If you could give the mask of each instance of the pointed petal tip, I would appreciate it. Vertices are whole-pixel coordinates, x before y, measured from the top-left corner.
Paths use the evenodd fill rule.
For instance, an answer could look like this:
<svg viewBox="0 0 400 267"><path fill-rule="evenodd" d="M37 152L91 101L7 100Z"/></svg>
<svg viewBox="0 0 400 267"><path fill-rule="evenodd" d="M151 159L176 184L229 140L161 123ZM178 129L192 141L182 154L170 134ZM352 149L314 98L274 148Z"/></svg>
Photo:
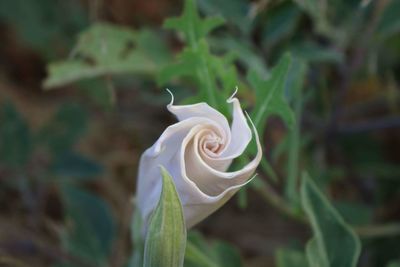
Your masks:
<svg viewBox="0 0 400 267"><path fill-rule="evenodd" d="M166 91L171 95L171 100L169 104L166 106L172 106L174 102L174 96L171 90L167 88L166 87Z"/></svg>
<svg viewBox="0 0 400 267"><path fill-rule="evenodd" d="M236 86L235 89L234 93L227 99L227 103L232 103L233 102L238 91L238 86Z"/></svg>

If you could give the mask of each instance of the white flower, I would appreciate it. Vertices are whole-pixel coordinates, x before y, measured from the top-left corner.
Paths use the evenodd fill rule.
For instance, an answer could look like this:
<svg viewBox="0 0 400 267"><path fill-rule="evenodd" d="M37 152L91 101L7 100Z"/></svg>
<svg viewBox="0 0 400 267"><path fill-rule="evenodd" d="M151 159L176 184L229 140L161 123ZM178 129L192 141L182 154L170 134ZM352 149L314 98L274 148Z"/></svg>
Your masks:
<svg viewBox="0 0 400 267"><path fill-rule="evenodd" d="M182 204L187 228L191 227L208 216L224 204L237 191L249 181L260 161L262 156L261 147L257 133L253 125L258 151L256 157L240 170L232 172L226 172L233 160L241 155L251 140L252 133L235 94L226 101L233 105L233 120L230 128L226 118L220 113L205 103L201 103L190 105L173 105L173 95L171 103L167 106L168 110L176 116L179 121L167 128L153 146L146 150L142 156L140 161L137 188L137 205L140 210L144 224L148 224L149 217L156 206L160 196L162 182L159 165L164 166L172 176Z"/></svg>

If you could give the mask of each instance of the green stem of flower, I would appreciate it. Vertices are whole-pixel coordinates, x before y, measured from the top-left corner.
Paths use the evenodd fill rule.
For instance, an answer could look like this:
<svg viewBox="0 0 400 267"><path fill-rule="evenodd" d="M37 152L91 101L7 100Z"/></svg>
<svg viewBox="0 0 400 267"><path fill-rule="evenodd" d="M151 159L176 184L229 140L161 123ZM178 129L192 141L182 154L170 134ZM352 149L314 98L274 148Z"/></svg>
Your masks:
<svg viewBox="0 0 400 267"><path fill-rule="evenodd" d="M270 184L256 177L251 184L254 190L258 192L262 198L275 208L286 216L296 221L303 223L308 223L305 217L290 206L288 202L275 191Z"/></svg>
<svg viewBox="0 0 400 267"><path fill-rule="evenodd" d="M296 118L296 122L294 125L292 130L288 133L289 137L288 166L287 180L285 184L285 196L293 207L297 207L300 206L299 201L299 195L297 190L299 170L299 164L300 142L300 131L302 107L302 93L299 87L299 89L295 96L294 103L294 110Z"/></svg>

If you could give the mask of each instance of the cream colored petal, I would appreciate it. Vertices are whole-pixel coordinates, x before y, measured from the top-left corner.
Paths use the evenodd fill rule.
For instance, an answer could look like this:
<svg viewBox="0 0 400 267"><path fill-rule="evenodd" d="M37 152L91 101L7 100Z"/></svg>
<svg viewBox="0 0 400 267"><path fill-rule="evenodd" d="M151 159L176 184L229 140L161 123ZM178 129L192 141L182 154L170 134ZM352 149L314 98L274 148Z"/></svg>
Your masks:
<svg viewBox="0 0 400 267"><path fill-rule="evenodd" d="M147 222L149 216L158 201L161 190L161 176L159 168L159 165L163 165L170 173L174 179L176 185L181 184L180 180L182 180L180 161L180 152L183 148L183 140L194 126L206 123L210 123L210 119L198 118L195 118L179 122L167 128L153 146L146 150L141 157L139 165L137 184L137 204L142 214L144 221Z"/></svg>
<svg viewBox="0 0 400 267"><path fill-rule="evenodd" d="M185 151L181 151L182 172L182 176L194 181L201 193L199 194L194 194L187 198L182 199L182 203L184 208L187 227L190 227L207 217L222 205L241 187L248 182L260 162L262 155L262 150L258 135L253 125L258 152L254 159L247 164L244 168L234 172L226 172L217 170L211 167L205 162L204 162L199 154L200 152L196 143L196 138L188 134L183 143L183 147L187 147Z"/></svg>
<svg viewBox="0 0 400 267"><path fill-rule="evenodd" d="M215 122L217 126L224 131L220 133L225 138L224 142L229 143L231 139L231 135L229 125L227 119L219 112L215 109L211 107L205 102L189 105L173 105L174 98L171 92L172 98L170 103L167 107L169 111L175 115L179 121L181 121L192 118L196 117L207 118Z"/></svg>
<svg viewBox="0 0 400 267"><path fill-rule="evenodd" d="M239 100L233 96L226 101L233 104L233 119L231 129L231 141L223 152L220 156L220 159L228 158L233 159L237 157L242 154L249 143L252 137L251 129L248 125L246 118L241 108Z"/></svg>

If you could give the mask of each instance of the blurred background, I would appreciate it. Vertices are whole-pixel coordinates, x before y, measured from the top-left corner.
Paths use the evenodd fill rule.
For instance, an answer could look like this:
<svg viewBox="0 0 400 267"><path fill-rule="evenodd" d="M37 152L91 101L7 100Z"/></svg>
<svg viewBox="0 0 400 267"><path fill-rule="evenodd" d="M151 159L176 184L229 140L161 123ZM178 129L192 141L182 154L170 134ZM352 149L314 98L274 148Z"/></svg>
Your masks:
<svg viewBox="0 0 400 267"><path fill-rule="evenodd" d="M179 0L3 0L0 3L0 266L126 266L132 251L130 228L139 155L156 140L165 127L176 121L164 109L170 97L164 89L167 86L157 83L157 73L162 66L168 64L184 45L178 33L161 28L166 18L182 14L183 2ZM286 0L198 0L196 3L202 15L221 15L226 23L207 38L212 51L217 54L233 51L237 54L238 75L244 77L249 68L264 76L286 50L308 63L301 116L299 118L299 169L309 170L347 221L360 229L363 245L359 266L383 266L400 256L400 0L286 1ZM230 257L241 257L243 266L278 266L275 255L285 248L303 248L304 243L311 236L307 226L281 212L249 188L195 228L197 237L201 235L208 245L219 245ZM131 31L136 35L128 49L134 49L137 62L130 70L95 72L58 70L49 75L50 68L79 54L81 62L89 65L101 64L96 59L96 32L87 32L90 27L101 22L110 23L110 36L120 34L122 37L111 44L117 48L124 37L122 34L111 31L113 28ZM261 179L271 182L274 194L284 196L287 156L287 130L284 123L274 116L269 121L264 136L266 157L277 177L261 172ZM191 95L196 88L190 83L169 83L179 100ZM239 91L239 97L250 104L253 96ZM115 54L104 60L105 67L114 64ZM93 44L82 48L82 42Z"/></svg>

